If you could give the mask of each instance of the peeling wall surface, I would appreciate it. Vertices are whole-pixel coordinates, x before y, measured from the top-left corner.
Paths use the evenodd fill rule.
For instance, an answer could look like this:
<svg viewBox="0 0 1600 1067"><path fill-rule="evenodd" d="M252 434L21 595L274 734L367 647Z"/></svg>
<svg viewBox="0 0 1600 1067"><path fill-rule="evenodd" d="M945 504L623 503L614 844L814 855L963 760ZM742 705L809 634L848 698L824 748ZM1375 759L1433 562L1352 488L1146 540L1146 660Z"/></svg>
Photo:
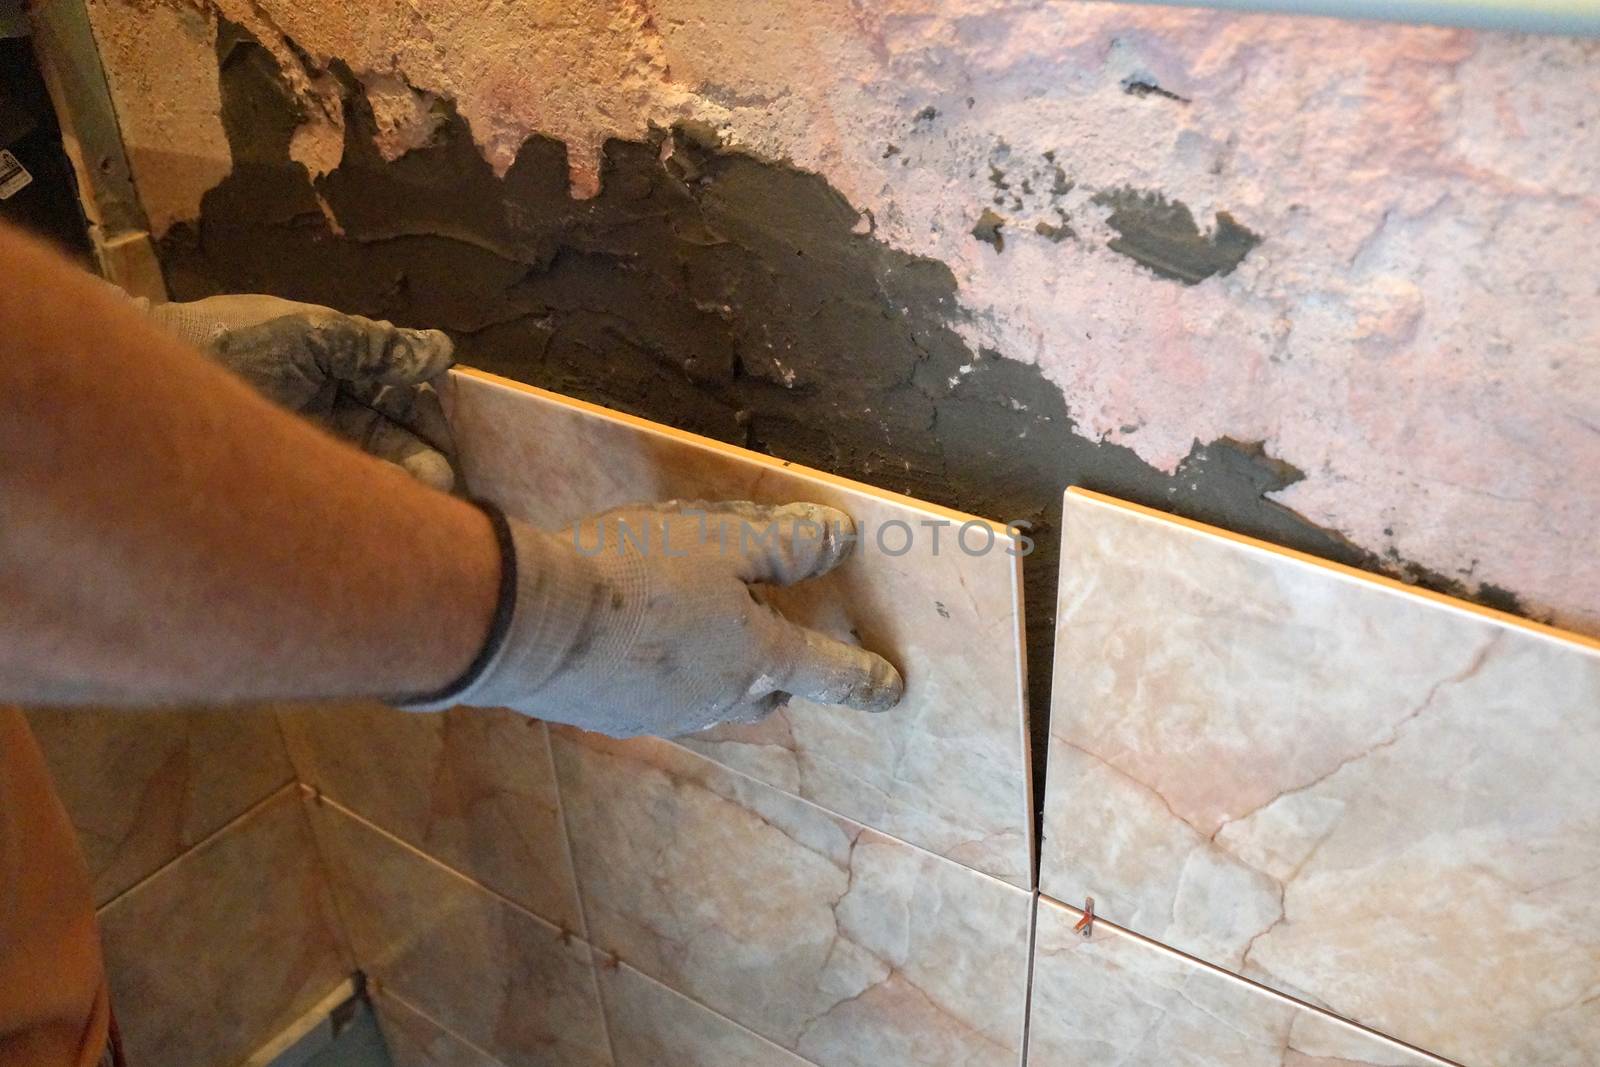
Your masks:
<svg viewBox="0 0 1600 1067"><path fill-rule="evenodd" d="M90 0L141 194L158 228L175 297L254 287L453 331L468 362L1002 519L1051 521L1061 488L1072 481L1600 633L1600 156L1600 41L1103 4L985 0L620 0L610 3L209 0ZM1034 629L1047 635L1054 581L1048 553L1029 572Z"/></svg>

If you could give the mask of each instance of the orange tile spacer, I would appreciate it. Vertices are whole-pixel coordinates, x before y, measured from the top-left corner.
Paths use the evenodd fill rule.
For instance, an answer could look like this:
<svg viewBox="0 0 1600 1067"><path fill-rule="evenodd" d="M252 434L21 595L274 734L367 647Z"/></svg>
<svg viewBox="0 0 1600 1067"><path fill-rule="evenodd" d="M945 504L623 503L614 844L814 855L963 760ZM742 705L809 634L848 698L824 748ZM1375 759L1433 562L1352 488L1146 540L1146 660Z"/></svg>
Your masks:
<svg viewBox="0 0 1600 1067"><path fill-rule="evenodd" d="M1092 935L1095 918L1093 897L1086 897L1082 916L1074 926L1074 930L1080 933L1083 937L1088 938Z"/></svg>

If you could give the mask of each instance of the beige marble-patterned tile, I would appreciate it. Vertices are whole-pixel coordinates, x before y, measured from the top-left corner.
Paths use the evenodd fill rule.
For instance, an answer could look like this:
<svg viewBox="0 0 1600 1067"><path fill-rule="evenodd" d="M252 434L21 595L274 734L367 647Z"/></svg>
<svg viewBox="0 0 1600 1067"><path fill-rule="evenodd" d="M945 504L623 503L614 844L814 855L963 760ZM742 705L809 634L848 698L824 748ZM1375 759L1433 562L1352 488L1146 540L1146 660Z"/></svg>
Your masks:
<svg viewBox="0 0 1600 1067"><path fill-rule="evenodd" d="M770 1067L808 1067L808 1062L620 962L597 967L617 1067L748 1067L754 1063Z"/></svg>
<svg viewBox="0 0 1600 1067"><path fill-rule="evenodd" d="M377 990L372 996L372 1003L393 1067L502 1067L499 1061L453 1034L394 995Z"/></svg>
<svg viewBox="0 0 1600 1067"><path fill-rule="evenodd" d="M101 910L100 916L112 1001L131 1063L181 1067L208 1067L237 1062L297 1020L348 976L352 965L342 949L336 915L295 787L289 787Z"/></svg>
<svg viewBox="0 0 1600 1067"><path fill-rule="evenodd" d="M1082 912L1040 897L1030 1011L1028 1067L1302 1067L1447 1067L1443 1062L1337 1020L1099 921L1087 940L1073 929Z"/></svg>
<svg viewBox="0 0 1600 1067"><path fill-rule="evenodd" d="M357 961L379 991L388 990L477 1048L518 1067L608 1067L611 1061L589 950L583 941L499 897L325 799L307 802Z"/></svg>
<svg viewBox="0 0 1600 1067"><path fill-rule="evenodd" d="M444 392L469 488L520 517L551 529L614 505L672 499L750 499L768 504L804 500L838 507L854 516L865 538L852 559L827 577L772 593L772 601L792 619L881 651L901 668L908 686L902 705L882 716L797 702L759 724L722 727L681 742L725 765L892 835L1025 887L1030 886L1032 809L1024 702L1020 575L1017 541L980 520L475 372L456 371Z"/></svg>
<svg viewBox="0 0 1600 1067"><path fill-rule="evenodd" d="M503 709L456 708L444 713L407 713L371 703L285 708L280 713L289 750L302 779L375 824L566 930L583 931L559 810L545 724Z"/></svg>
<svg viewBox="0 0 1600 1067"><path fill-rule="evenodd" d="M291 780L294 776L272 715L247 708L156 711L82 708L28 710L27 719L45 754L54 781L76 829L91 875L96 902L103 904L176 857Z"/></svg>
<svg viewBox="0 0 1600 1067"><path fill-rule="evenodd" d="M552 728L552 745L592 943L636 969L821 1067L1015 1064L1021 1051L1031 902L1028 892L850 822L665 742L648 739L619 742L565 728Z"/></svg>
<svg viewBox="0 0 1600 1067"><path fill-rule="evenodd" d="M1099 913L1122 925L1448 1058L1486 1067L1566 1067L1600 1057L1600 653L1592 644L1102 498L1074 492L1067 497L1041 882L1045 893L1072 900L1094 895Z"/></svg>

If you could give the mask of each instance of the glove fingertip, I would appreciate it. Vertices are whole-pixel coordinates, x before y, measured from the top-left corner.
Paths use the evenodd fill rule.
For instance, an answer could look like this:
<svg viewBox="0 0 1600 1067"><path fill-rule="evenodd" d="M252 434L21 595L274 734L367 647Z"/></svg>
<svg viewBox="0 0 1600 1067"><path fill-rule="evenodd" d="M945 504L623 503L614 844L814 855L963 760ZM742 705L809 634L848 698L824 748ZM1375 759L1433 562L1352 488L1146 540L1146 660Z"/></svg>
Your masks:
<svg viewBox="0 0 1600 1067"><path fill-rule="evenodd" d="M787 585L828 574L848 558L856 540L854 520L845 512L825 505L797 502L774 507L753 506L746 522L760 522L744 578L749 581Z"/></svg>
<svg viewBox="0 0 1600 1067"><path fill-rule="evenodd" d="M874 662L866 679L852 691L843 702L846 706L873 713L881 713L891 710L903 699L905 686L904 680L898 669L881 657L868 653Z"/></svg>
<svg viewBox="0 0 1600 1067"><path fill-rule="evenodd" d="M874 713L888 711L900 702L904 693L904 681L899 671L884 657L853 645L846 644L813 630L796 627L805 647L790 671L782 688L793 696L823 704L839 705Z"/></svg>
<svg viewBox="0 0 1600 1067"><path fill-rule="evenodd" d="M422 384L444 373L454 363L454 343L448 335L439 330L394 328L395 337L405 357L397 360L392 368L394 379L391 384Z"/></svg>
<svg viewBox="0 0 1600 1067"><path fill-rule="evenodd" d="M849 558L857 541L856 524L852 516L838 509L825 506L814 506L817 513L813 521L819 522L823 529L823 543L819 549L817 566L813 573L817 575L827 573Z"/></svg>

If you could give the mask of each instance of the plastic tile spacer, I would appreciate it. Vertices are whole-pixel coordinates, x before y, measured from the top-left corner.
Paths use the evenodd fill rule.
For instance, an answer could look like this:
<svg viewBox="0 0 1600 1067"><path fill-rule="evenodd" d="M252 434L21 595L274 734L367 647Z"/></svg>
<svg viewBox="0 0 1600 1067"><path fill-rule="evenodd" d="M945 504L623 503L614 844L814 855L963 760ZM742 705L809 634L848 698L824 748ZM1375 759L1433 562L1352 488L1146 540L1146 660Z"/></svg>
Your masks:
<svg viewBox="0 0 1600 1067"><path fill-rule="evenodd" d="M1086 897L1082 916L1074 926L1074 930L1080 933L1084 938L1088 938L1092 935L1095 918L1093 897Z"/></svg>

